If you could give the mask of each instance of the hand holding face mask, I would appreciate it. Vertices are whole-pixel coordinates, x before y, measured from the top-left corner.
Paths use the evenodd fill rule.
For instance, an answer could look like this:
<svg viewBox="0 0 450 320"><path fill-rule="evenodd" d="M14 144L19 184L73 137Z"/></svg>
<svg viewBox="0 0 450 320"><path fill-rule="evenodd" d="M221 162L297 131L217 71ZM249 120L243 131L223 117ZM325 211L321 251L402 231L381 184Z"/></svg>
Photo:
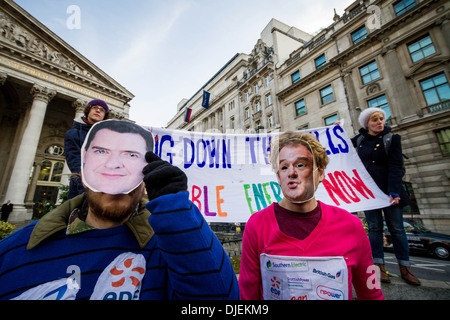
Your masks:
<svg viewBox="0 0 450 320"><path fill-rule="evenodd" d="M187 190L187 177L183 171L177 167L170 164L169 162L161 160L157 155L152 152L147 152L145 158L148 163L148 165L143 169L144 179L149 200L152 200L160 196L168 194L172 194Z"/></svg>

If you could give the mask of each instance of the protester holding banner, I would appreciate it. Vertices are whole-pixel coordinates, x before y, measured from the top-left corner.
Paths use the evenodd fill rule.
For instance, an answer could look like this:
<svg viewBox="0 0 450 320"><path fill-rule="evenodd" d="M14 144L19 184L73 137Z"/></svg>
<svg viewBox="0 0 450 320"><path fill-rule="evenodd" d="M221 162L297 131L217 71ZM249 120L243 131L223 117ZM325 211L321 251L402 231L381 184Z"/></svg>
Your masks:
<svg viewBox="0 0 450 320"><path fill-rule="evenodd" d="M200 211L189 199L186 176L182 170L161 159L153 153L154 141L149 131L131 122L122 120L107 120L96 123L90 130L82 147L83 183L88 191L64 203L41 219L23 228L0 242L0 299L31 300L66 300L81 299L88 300L233 299L239 299L238 283L230 261L221 244L204 219Z"/></svg>
<svg viewBox="0 0 450 320"><path fill-rule="evenodd" d="M383 211L387 227L391 235L395 254L399 265L401 276L409 285L420 285L420 281L414 275L410 267L408 242L403 223L403 207L409 204L408 197L402 185L402 178L404 173L403 156L400 135L391 133L391 127L385 126L386 114L381 108L367 108L359 115L359 121L362 127L359 134L352 139L353 144L356 149L361 160L369 173L380 189L390 197L391 206L379 209L365 211L366 220L369 228L369 237L372 249L373 261L381 270L381 281L389 284L390 280L385 270L384 265L383 236Z"/></svg>
<svg viewBox="0 0 450 320"><path fill-rule="evenodd" d="M287 132L272 139L270 161L284 196L279 203L274 203L251 216L244 231L239 284L242 299L308 300L313 299L340 300L352 299L352 282L358 299L383 299L372 261L369 241L360 220L343 209L328 205L316 200L315 194L320 182L324 180L328 158L326 150L313 135L301 133Z"/></svg>

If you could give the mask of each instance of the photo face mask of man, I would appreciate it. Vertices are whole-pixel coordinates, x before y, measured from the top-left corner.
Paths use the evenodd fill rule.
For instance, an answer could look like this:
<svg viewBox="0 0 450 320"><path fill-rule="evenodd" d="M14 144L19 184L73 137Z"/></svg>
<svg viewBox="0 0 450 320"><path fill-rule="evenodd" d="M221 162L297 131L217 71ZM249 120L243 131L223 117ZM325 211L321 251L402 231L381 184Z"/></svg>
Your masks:
<svg viewBox="0 0 450 320"><path fill-rule="evenodd" d="M83 184L92 191L110 194L127 194L134 190L142 183L143 177L142 171L146 164L145 155L147 151L153 151L154 145L154 140L152 134L144 128L131 122L123 120L109 120L100 122L92 126L86 138L81 150L82 167L81 172Z"/></svg>
<svg viewBox="0 0 450 320"><path fill-rule="evenodd" d="M316 173L318 169L314 166L314 157L311 151L312 149L308 142L304 142L309 146L309 150L303 144L293 145L288 145L282 148L279 153L278 161L279 169L278 167L277 177L284 196L292 203L304 203L309 201L314 198L320 177Z"/></svg>

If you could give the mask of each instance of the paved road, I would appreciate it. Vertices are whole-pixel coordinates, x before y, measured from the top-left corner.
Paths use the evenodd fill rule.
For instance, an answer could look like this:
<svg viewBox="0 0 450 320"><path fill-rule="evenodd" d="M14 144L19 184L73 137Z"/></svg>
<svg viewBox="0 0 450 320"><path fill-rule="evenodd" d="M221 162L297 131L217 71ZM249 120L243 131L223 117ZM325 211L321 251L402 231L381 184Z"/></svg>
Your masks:
<svg viewBox="0 0 450 320"><path fill-rule="evenodd" d="M441 260L431 257L426 256L410 255L410 260L412 265L412 269L415 275L420 279L443 281L450 282L450 260ZM394 254L389 252L385 252L385 265L386 269L389 273L399 275L399 270L397 262Z"/></svg>

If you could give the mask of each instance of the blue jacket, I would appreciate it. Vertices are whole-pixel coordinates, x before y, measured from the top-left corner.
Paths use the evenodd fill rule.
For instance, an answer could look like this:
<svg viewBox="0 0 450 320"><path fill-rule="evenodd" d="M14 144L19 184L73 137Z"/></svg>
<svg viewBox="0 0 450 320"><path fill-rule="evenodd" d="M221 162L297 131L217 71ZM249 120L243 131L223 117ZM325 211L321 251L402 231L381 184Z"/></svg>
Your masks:
<svg viewBox="0 0 450 320"><path fill-rule="evenodd" d="M190 201L188 192L180 192L159 197L146 204L146 196L142 201L137 215L119 227L101 230L96 229L80 230L67 235L67 225L70 214L81 207L85 199L84 194L64 203L41 219L14 233L0 242L0 299L98 299L103 300L158 299L239 299L238 283L227 254L195 205Z"/></svg>

